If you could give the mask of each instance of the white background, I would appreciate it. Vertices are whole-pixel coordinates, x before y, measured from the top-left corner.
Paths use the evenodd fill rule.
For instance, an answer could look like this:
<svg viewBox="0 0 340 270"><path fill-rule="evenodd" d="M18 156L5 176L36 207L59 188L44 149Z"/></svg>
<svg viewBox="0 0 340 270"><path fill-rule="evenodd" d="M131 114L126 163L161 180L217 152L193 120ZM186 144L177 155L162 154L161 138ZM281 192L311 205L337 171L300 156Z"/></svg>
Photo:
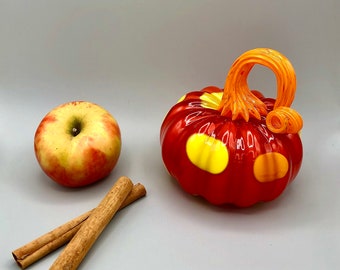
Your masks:
<svg viewBox="0 0 340 270"><path fill-rule="evenodd" d="M147 197L118 213L92 248L79 268L86 269L340 269L340 173L340 117L339 0L315 1L290 0L228 1L178 0L164 1L148 0L102 1L2 1L0 5L0 201L0 269L19 269L11 256L11 251L97 205L119 176L127 175L135 182L142 182L148 190ZM298 87L293 108L300 112L305 120L302 135L304 150L303 166L296 180L281 197L272 202L245 209L213 207L199 199L184 193L164 169L160 154L159 129L164 116L170 108L184 93L211 85L223 86L226 75L233 61L242 53L257 47L268 47L280 51L290 59L297 73ZM33 152L33 135L42 117L55 106L73 100L88 100L99 104L111 112L119 123L122 132L123 146L118 165L107 179L86 188L70 189L59 186L45 176L38 165ZM276 96L275 76L269 71L256 66L249 78L250 87L260 89L270 96ZM33 265L30 269L47 269L60 253L60 249Z"/></svg>

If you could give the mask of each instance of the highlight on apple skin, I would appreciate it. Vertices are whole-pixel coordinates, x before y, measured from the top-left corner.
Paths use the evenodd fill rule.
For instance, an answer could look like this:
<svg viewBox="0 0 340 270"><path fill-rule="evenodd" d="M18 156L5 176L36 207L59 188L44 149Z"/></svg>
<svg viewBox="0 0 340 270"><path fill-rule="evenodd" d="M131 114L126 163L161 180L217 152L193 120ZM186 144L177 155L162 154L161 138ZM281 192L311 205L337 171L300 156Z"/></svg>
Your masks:
<svg viewBox="0 0 340 270"><path fill-rule="evenodd" d="M56 182L64 186L71 187L79 187L88 185L98 181L108 176L115 166L119 158L121 149L121 135L119 126L116 120L107 110L96 104L85 101L73 101L61 105L51 110L41 121L35 133L34 140L34 149L37 160L43 171L52 179Z"/></svg>

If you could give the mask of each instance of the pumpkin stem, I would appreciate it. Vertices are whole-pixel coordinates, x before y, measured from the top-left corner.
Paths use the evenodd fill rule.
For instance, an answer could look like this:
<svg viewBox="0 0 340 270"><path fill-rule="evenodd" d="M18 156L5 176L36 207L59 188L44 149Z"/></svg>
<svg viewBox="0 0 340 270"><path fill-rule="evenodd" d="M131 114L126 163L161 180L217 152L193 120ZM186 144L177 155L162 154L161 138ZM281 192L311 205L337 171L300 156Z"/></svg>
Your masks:
<svg viewBox="0 0 340 270"><path fill-rule="evenodd" d="M242 117L245 121L249 121L249 118L261 119L261 116L267 115L267 108L265 104L248 89L247 78L251 70L255 64L259 64L268 67L275 73L277 82L277 98L273 108L275 109L282 106L289 107L292 103L295 95L296 83L296 79L293 67L287 58L283 55L275 50L264 48L258 48L249 51L241 55L233 64L227 76L222 99L219 108L221 115L230 117L234 120Z"/></svg>
<svg viewBox="0 0 340 270"><path fill-rule="evenodd" d="M269 112L266 118L266 124L269 130L270 130L275 133L297 133L301 130L303 125L303 121L301 115L290 107L281 106Z"/></svg>

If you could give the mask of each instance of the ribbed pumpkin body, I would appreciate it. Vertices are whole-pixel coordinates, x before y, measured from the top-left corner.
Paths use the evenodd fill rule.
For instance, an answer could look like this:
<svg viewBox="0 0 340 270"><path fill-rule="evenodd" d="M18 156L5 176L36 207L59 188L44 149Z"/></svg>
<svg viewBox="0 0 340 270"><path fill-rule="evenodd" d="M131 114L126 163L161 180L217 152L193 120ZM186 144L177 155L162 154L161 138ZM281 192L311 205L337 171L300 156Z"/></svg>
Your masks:
<svg viewBox="0 0 340 270"><path fill-rule="evenodd" d="M278 197L296 176L301 166L303 151L299 134L279 134L271 132L267 127L264 115L260 120L252 118L247 121L243 119L233 120L229 117L223 116L218 109L224 91L216 87L208 87L202 90L188 93L176 104L172 107L166 116L161 127L160 137L162 150L162 157L165 165L170 174L175 178L186 192L204 197L209 202L216 205L229 204L246 207L261 201L270 201ZM275 100L261 97L260 99L266 104L268 112L272 111Z"/></svg>

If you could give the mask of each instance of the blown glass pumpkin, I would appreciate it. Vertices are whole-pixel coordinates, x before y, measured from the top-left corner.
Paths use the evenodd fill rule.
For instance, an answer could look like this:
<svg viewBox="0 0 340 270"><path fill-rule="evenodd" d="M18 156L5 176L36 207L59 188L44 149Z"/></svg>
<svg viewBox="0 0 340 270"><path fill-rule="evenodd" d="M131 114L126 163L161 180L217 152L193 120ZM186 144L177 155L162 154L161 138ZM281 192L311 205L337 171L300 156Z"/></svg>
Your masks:
<svg viewBox="0 0 340 270"><path fill-rule="evenodd" d="M210 86L198 91L192 91L183 96L169 111L163 121L160 132L160 138L163 162L170 175L174 177L185 191L193 195L201 196L214 205L232 204L241 207L247 207L259 202L270 201L278 197L295 178L301 166L303 154L302 144L299 133L303 123L302 118L294 109L290 108L294 98L296 87L296 77L293 67L287 58L277 51L266 48L257 48L244 53L234 62L227 76L224 89L214 86ZM251 70L256 64L262 65L269 68L275 73L277 82L277 99L265 98L260 92L248 89L247 78Z"/></svg>

